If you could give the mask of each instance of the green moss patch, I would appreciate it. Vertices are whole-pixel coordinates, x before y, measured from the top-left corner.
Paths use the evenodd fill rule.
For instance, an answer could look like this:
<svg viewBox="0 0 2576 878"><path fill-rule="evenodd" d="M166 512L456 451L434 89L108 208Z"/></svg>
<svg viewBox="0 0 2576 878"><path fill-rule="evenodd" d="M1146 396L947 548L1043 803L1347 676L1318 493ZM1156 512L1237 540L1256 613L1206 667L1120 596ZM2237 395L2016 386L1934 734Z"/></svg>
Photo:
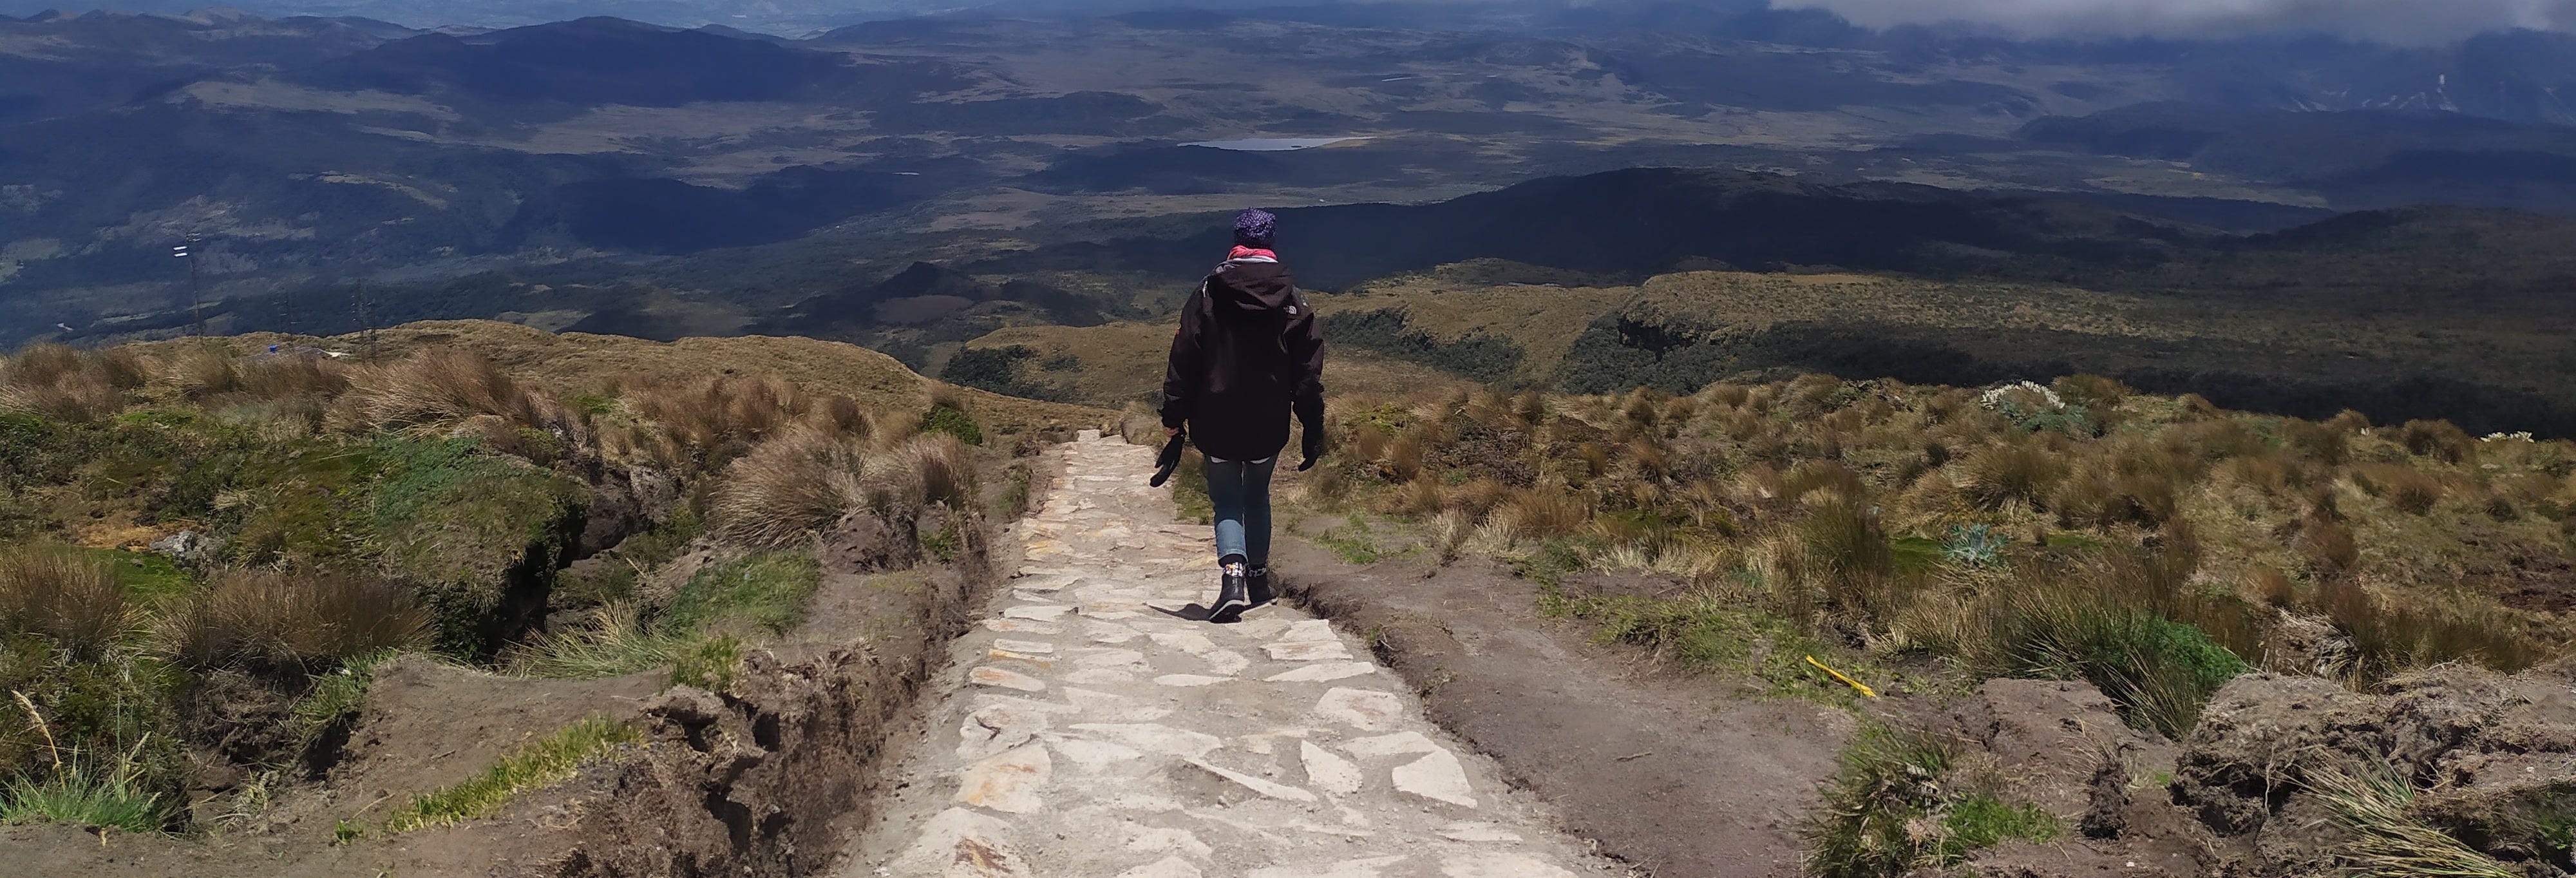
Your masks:
<svg viewBox="0 0 2576 878"><path fill-rule="evenodd" d="M700 571L684 585L666 617L665 625L684 631L736 622L780 635L804 620L808 600L820 584L819 564L811 555L794 552L765 552Z"/></svg>

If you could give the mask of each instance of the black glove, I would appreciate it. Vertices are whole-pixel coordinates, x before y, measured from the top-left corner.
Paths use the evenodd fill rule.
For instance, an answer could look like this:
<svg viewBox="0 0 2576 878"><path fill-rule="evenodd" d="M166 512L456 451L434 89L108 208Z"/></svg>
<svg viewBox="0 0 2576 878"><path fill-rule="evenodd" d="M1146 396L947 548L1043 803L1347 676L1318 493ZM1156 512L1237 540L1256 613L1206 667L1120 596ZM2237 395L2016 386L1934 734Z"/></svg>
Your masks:
<svg viewBox="0 0 2576 878"><path fill-rule="evenodd" d="M1323 431L1317 428L1309 427L1303 431L1302 449L1303 460L1297 468L1300 472L1308 470L1315 466L1324 450Z"/></svg>
<svg viewBox="0 0 2576 878"><path fill-rule="evenodd" d="M1187 441L1187 434L1184 432L1172 434L1158 456L1157 469L1149 480L1149 487L1160 487L1171 477L1181 460Z"/></svg>

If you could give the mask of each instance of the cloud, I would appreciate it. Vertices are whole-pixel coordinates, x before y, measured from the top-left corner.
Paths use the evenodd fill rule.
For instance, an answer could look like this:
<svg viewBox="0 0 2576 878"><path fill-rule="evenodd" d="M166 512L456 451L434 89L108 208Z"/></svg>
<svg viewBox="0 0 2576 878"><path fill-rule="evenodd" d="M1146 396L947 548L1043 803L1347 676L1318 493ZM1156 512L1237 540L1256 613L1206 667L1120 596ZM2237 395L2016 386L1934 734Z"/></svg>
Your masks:
<svg viewBox="0 0 2576 878"><path fill-rule="evenodd" d="M2576 31L2576 0L1774 0L1780 8L1824 8L1868 27L1962 21L1999 27L2023 36L2129 36L2204 37L2280 31L2317 31L2349 37L2415 44L2448 42L2481 32L2509 28Z"/></svg>

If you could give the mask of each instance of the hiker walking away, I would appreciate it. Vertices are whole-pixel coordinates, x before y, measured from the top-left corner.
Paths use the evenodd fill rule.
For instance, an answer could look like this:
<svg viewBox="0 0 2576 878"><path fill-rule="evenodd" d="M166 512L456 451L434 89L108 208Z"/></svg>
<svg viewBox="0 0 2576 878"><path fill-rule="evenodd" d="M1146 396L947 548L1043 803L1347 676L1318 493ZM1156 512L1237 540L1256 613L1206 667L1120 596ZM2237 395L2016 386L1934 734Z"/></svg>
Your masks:
<svg viewBox="0 0 2576 878"><path fill-rule="evenodd" d="M1234 247L1185 304L1169 356L1161 416L1169 438L1193 443L1203 453L1221 575L1211 621L1228 622L1274 599L1268 567L1271 534L1270 481L1278 456L1286 444L1292 411L1303 427L1301 472L1313 466L1322 449L1324 403L1320 381L1324 352L1316 321L1288 269L1272 250L1276 217L1262 210L1245 210L1234 219Z"/></svg>

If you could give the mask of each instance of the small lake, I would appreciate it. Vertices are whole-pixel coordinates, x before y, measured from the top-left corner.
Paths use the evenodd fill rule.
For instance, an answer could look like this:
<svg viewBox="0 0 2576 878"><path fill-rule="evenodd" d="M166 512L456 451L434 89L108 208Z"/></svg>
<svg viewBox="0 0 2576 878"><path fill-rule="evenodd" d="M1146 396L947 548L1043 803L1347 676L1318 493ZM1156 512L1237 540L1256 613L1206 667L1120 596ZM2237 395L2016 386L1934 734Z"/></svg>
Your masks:
<svg viewBox="0 0 2576 878"><path fill-rule="evenodd" d="M1363 141L1371 139L1367 137L1281 138L1261 138L1257 137L1185 143L1181 146L1203 147L1235 151L1285 151L1311 148L1352 141Z"/></svg>

